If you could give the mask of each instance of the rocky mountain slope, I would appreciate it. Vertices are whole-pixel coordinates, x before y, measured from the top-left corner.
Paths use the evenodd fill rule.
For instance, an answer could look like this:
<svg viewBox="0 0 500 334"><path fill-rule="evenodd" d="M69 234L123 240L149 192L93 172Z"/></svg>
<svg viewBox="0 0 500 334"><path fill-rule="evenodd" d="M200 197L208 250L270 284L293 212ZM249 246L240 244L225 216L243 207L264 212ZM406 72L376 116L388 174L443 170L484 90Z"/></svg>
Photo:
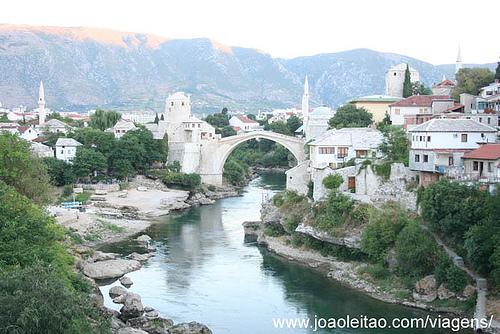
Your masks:
<svg viewBox="0 0 500 334"><path fill-rule="evenodd" d="M286 60L273 58L268 54L252 49L226 46L209 39L174 40L152 35L92 28L69 28L22 26L0 24L0 101L6 108L22 105L35 108L40 80L44 82L47 105L50 109L62 108L75 109L100 106L107 108L154 108L161 111L164 107L164 98L170 93L180 90L192 94L193 110L212 112L224 107L253 111L278 107L300 107L305 74L309 75L310 89L313 104L325 104L334 108L353 97L381 93L385 91L385 73L389 67L404 61L420 71L422 81L428 85L441 81L444 72L433 65L401 55L381 53L365 49Z"/></svg>

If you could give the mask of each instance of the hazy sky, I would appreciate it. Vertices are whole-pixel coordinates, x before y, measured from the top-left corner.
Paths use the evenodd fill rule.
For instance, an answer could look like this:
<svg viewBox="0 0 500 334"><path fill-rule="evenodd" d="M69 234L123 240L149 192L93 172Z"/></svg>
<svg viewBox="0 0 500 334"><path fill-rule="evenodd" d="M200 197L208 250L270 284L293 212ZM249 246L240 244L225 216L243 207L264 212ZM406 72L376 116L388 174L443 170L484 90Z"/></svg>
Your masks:
<svg viewBox="0 0 500 334"><path fill-rule="evenodd" d="M276 57L288 58L349 50L357 48L369 48L377 51L398 53L436 64L456 62L458 46L460 45L463 63L477 63L498 62L500 58L500 41L498 37L498 15L500 8L500 0L471 1L457 0L432 0L406 1L398 0L248 0L244 1L230 0L144 0L140 1L120 0L5 0L0 7L0 23L66 26L87 26L154 34L171 38L209 37L223 44L260 49Z"/></svg>

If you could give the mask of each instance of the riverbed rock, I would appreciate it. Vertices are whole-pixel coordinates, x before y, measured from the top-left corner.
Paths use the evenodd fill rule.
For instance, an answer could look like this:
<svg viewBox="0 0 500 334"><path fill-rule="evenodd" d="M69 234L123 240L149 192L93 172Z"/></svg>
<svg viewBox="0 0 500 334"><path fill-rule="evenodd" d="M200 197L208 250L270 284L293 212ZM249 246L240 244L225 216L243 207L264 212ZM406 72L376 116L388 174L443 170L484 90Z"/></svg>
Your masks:
<svg viewBox="0 0 500 334"><path fill-rule="evenodd" d="M215 201L205 197L203 198L202 198L198 200L201 205L210 205L215 203Z"/></svg>
<svg viewBox="0 0 500 334"><path fill-rule="evenodd" d="M472 297L473 297L476 292L476 288L473 286L469 284L468 284L463 291L463 292L457 295L457 299L461 301L464 301Z"/></svg>
<svg viewBox="0 0 500 334"><path fill-rule="evenodd" d="M138 329L131 327L125 327L117 330L116 334L147 334L149 333L140 329Z"/></svg>
<svg viewBox="0 0 500 334"><path fill-rule="evenodd" d="M151 309L153 310L145 311L145 317L149 318L150 319L158 318L159 316L158 312L154 309Z"/></svg>
<svg viewBox="0 0 500 334"><path fill-rule="evenodd" d="M124 276L119 279L119 280L122 285L128 288L132 285L133 285L133 282L129 277L125 276Z"/></svg>
<svg viewBox="0 0 500 334"><path fill-rule="evenodd" d="M137 238L136 240L140 243L147 243L147 242L152 240L152 238L150 236L146 235L142 235L138 237Z"/></svg>
<svg viewBox="0 0 500 334"><path fill-rule="evenodd" d="M455 297L456 295L454 292L448 289L443 285L445 284L441 284L438 289L437 293L440 300L446 300Z"/></svg>
<svg viewBox="0 0 500 334"><path fill-rule="evenodd" d="M194 322L186 323L181 323L174 326L172 328L170 331L171 334L211 334L212 332L207 326L197 322L192 321Z"/></svg>
<svg viewBox="0 0 500 334"><path fill-rule="evenodd" d="M126 289L121 286L114 286L110 288L109 293L110 298L114 299L115 298L119 296L127 294L128 292Z"/></svg>
<svg viewBox="0 0 500 334"><path fill-rule="evenodd" d="M433 302L437 297L437 281L433 275L428 275L415 283L413 294L413 298L418 301Z"/></svg>
<svg viewBox="0 0 500 334"><path fill-rule="evenodd" d="M94 279L101 280L115 278L120 277L129 272L137 270L141 268L141 265L139 261L118 259L119 260L112 260L100 261L92 263L86 264L83 268L83 273L87 276Z"/></svg>
<svg viewBox="0 0 500 334"><path fill-rule="evenodd" d="M144 317L139 317L137 318L133 318L126 321L127 325L131 327L140 329L145 331L151 334L170 334L170 330L173 326L173 322L171 319L167 319L159 317L152 319Z"/></svg>
<svg viewBox="0 0 500 334"><path fill-rule="evenodd" d="M125 300L126 302L128 291L126 294L120 295L112 299L113 303L120 304L125 304Z"/></svg>
<svg viewBox="0 0 500 334"><path fill-rule="evenodd" d="M144 192L148 190L148 188L144 186L141 186L137 187L137 190L141 192Z"/></svg>
<svg viewBox="0 0 500 334"><path fill-rule="evenodd" d="M96 262L101 261L112 260L116 259L119 255L120 254L112 253L105 253L101 251L95 251L93 255L88 259L88 262Z"/></svg>
<svg viewBox="0 0 500 334"><path fill-rule="evenodd" d="M149 258L156 256L153 254L148 253L144 254L139 254L135 252L133 253L132 253L125 257L128 259L135 260L141 262L145 262L149 260Z"/></svg>
<svg viewBox="0 0 500 334"><path fill-rule="evenodd" d="M124 305L120 310L120 318L124 321L134 318L141 317L143 313L144 309L142 304L140 295L130 292L126 295L126 299Z"/></svg>

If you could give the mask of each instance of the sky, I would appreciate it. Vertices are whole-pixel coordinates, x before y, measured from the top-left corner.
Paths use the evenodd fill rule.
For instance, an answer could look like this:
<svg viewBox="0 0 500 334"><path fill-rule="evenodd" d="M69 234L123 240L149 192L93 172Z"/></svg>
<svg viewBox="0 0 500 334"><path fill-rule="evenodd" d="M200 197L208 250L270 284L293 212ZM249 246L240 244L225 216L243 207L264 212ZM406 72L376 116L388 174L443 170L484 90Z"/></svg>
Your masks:
<svg viewBox="0 0 500 334"><path fill-rule="evenodd" d="M412 2L399 0L237 0L143 0L139 1L123 0L5 0L0 7L0 23L72 27L83 26L153 34L170 38L193 38L206 37L227 45L259 49L274 57L291 58L363 48L406 55L435 65L455 63L459 46L463 63L490 63L500 61L500 41L496 36L498 32L497 15L500 11L500 0L479 0L475 1L453 0L421 0Z"/></svg>

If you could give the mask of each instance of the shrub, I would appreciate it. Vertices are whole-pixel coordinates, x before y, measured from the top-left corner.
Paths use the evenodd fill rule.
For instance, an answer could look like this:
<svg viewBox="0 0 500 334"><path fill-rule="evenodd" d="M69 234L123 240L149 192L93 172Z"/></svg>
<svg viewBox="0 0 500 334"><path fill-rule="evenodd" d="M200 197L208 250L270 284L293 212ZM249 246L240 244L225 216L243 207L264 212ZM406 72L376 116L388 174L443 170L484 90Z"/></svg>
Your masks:
<svg viewBox="0 0 500 334"><path fill-rule="evenodd" d="M328 195L327 201L318 204L313 208L317 216L314 224L320 231L330 231L334 227L341 225L345 221L346 221L354 206L354 202L347 196L336 191L331 191Z"/></svg>
<svg viewBox="0 0 500 334"><path fill-rule="evenodd" d="M396 258L398 262L397 270L400 275L415 278L419 278L431 273L433 269L437 254L437 244L431 235L422 229L420 225L416 222L412 222L405 227L398 236L395 246L396 254Z"/></svg>
<svg viewBox="0 0 500 334"><path fill-rule="evenodd" d="M194 173L188 174L171 172L162 180L167 186L192 191L198 187L201 183L201 178L199 174Z"/></svg>
<svg viewBox="0 0 500 334"><path fill-rule="evenodd" d="M265 235L273 237L277 237L282 236L287 234L283 227L280 225L268 225L268 226L265 232L264 233Z"/></svg>
<svg viewBox="0 0 500 334"><path fill-rule="evenodd" d="M324 178L322 182L325 187L326 188L332 190L338 189L340 186L344 181L343 177L339 174L330 174Z"/></svg>
<svg viewBox="0 0 500 334"><path fill-rule="evenodd" d="M293 214L286 218L285 225L285 227L288 232L294 232L296 228L297 228L301 221L301 218L298 216L294 214Z"/></svg>
<svg viewBox="0 0 500 334"><path fill-rule="evenodd" d="M127 182L123 182L119 183L119 189L120 191L125 190L129 188L129 183Z"/></svg>
<svg viewBox="0 0 500 334"><path fill-rule="evenodd" d="M209 191L214 192L216 191L216 187L213 185L208 185L207 188Z"/></svg>
<svg viewBox="0 0 500 334"><path fill-rule="evenodd" d="M68 197L72 195L73 193L73 187L71 185L67 185L63 187L62 197Z"/></svg>

